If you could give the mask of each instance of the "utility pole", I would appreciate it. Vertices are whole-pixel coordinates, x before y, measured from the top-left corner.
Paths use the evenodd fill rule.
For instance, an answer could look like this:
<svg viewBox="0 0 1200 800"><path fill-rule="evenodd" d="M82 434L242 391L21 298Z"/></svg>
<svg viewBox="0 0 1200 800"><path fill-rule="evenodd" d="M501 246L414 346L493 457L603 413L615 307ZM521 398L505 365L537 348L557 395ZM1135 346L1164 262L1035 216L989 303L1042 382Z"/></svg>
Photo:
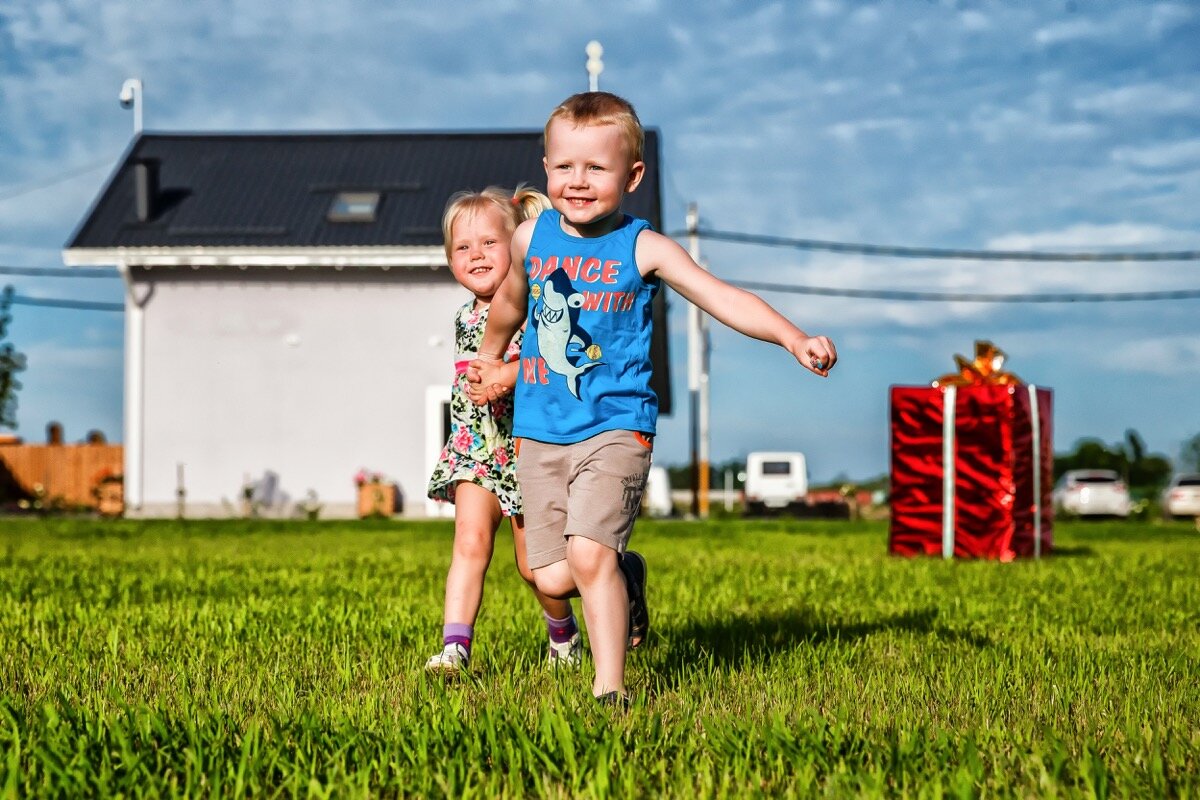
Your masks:
<svg viewBox="0 0 1200 800"><path fill-rule="evenodd" d="M588 57L586 64L586 68L589 75L589 91L594 92L599 91L599 76L603 70L603 62L601 58L604 52L603 47L599 41L593 40L586 45L585 51Z"/></svg>
<svg viewBox="0 0 1200 800"><path fill-rule="evenodd" d="M688 363L692 477L692 514L699 518L707 518L709 514L710 463L709 450L709 352L706 315L695 304L688 304ZM686 221L689 240L689 254L697 264L703 266L700 257L698 227L698 205L692 202L688 208Z"/></svg>

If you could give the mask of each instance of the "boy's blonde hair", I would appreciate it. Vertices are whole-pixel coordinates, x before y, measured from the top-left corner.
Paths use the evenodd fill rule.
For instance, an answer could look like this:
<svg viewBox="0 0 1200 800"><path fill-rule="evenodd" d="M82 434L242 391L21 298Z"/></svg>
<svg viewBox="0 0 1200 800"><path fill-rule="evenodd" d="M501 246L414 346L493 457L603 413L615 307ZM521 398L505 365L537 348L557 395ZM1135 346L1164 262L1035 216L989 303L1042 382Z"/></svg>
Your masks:
<svg viewBox="0 0 1200 800"><path fill-rule="evenodd" d="M451 254L451 240L454 224L465 215L474 215L487 208L495 208L501 212L507 232L511 234L522 221L536 217L543 211L552 207L549 197L537 190L522 183L512 192L497 186L490 186L481 191L459 191L449 198L442 219L442 229L445 253L449 262Z"/></svg>
<svg viewBox="0 0 1200 800"><path fill-rule="evenodd" d="M616 124L620 129L633 163L643 161L644 145L644 131L634 108L626 99L607 92L585 92L572 95L555 108L548 119L543 134L548 140L550 124L558 118L577 126Z"/></svg>

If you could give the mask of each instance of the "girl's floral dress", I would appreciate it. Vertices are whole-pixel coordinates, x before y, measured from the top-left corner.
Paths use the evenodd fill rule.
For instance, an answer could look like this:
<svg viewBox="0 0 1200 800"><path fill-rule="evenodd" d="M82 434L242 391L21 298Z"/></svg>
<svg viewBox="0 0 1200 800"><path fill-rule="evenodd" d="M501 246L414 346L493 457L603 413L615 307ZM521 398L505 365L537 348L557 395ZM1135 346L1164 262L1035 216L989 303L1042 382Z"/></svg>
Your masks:
<svg viewBox="0 0 1200 800"><path fill-rule="evenodd" d="M488 307L476 310L474 298L459 309L455 319L456 375L452 390L450 415L451 429L449 439L439 457L428 486L428 497L454 503L457 482L469 481L485 488L497 497L503 514L507 517L522 513L521 498L516 478L512 431L512 394L495 403L480 406L471 402L467 392L466 366L475 358L482 340L488 312ZM507 351L506 361L519 356L522 333L518 331Z"/></svg>

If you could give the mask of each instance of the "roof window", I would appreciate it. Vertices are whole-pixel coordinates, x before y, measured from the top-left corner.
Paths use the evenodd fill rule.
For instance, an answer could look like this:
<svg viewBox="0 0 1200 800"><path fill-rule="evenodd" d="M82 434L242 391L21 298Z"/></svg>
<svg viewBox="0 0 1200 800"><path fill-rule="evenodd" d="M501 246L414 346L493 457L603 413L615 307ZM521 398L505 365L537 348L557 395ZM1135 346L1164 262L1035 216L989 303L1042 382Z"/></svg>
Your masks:
<svg viewBox="0 0 1200 800"><path fill-rule="evenodd" d="M376 220L376 213L381 196L381 192L337 192L334 197L327 213L327 219L332 222L372 222Z"/></svg>

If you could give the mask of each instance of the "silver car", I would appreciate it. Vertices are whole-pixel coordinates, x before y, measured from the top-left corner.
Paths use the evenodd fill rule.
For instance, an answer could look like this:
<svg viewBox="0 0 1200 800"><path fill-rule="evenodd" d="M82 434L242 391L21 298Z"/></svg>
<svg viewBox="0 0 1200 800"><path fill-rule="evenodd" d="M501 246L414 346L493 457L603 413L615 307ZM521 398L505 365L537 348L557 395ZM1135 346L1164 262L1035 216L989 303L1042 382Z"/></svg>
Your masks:
<svg viewBox="0 0 1200 800"><path fill-rule="evenodd" d="M1060 513L1081 516L1104 516L1129 517L1131 504L1129 492L1119 473L1111 470L1070 470L1061 477L1053 492L1053 504Z"/></svg>
<svg viewBox="0 0 1200 800"><path fill-rule="evenodd" d="M1200 473L1177 474L1162 494L1162 507L1164 517L1200 517Z"/></svg>

